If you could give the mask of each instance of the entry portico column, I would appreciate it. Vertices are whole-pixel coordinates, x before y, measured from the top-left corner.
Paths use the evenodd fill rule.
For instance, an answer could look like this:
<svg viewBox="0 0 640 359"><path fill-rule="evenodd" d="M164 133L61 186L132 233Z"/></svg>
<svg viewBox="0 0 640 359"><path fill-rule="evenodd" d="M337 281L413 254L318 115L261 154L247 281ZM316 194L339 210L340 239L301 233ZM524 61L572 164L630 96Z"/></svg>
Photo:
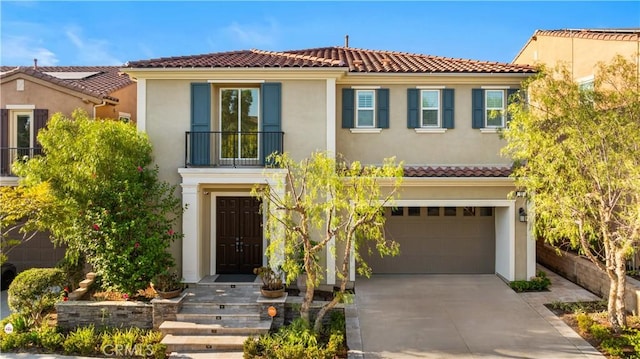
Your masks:
<svg viewBox="0 0 640 359"><path fill-rule="evenodd" d="M182 183L182 203L184 210L182 217L182 229L183 233L182 248L182 276L185 282L190 283L196 283L201 279L200 272L200 256L198 252L199 246L199 237L198 232L199 228L199 210L198 191L197 184L186 184Z"/></svg>

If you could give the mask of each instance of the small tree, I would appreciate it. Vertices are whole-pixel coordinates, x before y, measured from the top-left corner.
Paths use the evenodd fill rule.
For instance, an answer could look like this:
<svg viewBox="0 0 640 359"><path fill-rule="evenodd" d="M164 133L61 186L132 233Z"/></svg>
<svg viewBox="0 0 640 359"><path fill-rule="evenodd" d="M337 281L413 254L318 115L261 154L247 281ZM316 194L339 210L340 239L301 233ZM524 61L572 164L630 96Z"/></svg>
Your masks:
<svg viewBox="0 0 640 359"><path fill-rule="evenodd" d="M172 240L180 237L172 230L182 209L180 201L174 194L175 188L159 180L157 168L152 167L152 147L146 135L137 131L135 126L116 121L89 119L85 112L76 110L71 119L56 113L38 136L44 155L14 165L15 173L22 177L21 186L31 189L46 183L51 195L45 200L53 203L52 208L64 208L55 216L42 216L35 227L51 231L54 242L67 244L67 256L76 260L84 256L100 276L106 289L114 289L132 293L147 286L152 277L173 265L173 260L167 250ZM29 216L30 225L37 217Z"/></svg>
<svg viewBox="0 0 640 359"><path fill-rule="evenodd" d="M42 183L29 188L8 186L0 187L0 264L4 263L7 259L8 253L17 246L33 238L37 232L37 229L43 226L45 222L50 222L65 215L64 208L54 201L49 187L47 183ZM31 219L26 221L27 217Z"/></svg>
<svg viewBox="0 0 640 359"><path fill-rule="evenodd" d="M287 282L292 282L303 270L307 275L307 286L300 312L301 317L309 324L309 311L316 287L324 276L319 261L319 254L333 240L344 247L337 270L340 287L339 293L332 300L322 307L315 320L314 329L319 332L324 315L338 303L346 292L351 256L357 260L359 273L367 275L371 272L359 253L365 242L373 243L381 255L396 255L399 251L398 243L384 238L384 206L391 206L402 182L403 170L402 165L396 165L392 159L385 160L383 166L362 166L358 161L350 164L338 163L325 153L318 152L296 164L286 153L271 157L275 166L284 169L284 179L278 187L261 186L254 188L254 195L263 198L267 216L267 235L270 241L267 252L272 261L283 248L285 254L282 268L287 274Z"/></svg>
<svg viewBox="0 0 640 359"><path fill-rule="evenodd" d="M626 276L625 269L626 261L636 248L640 237L640 98L637 65L619 57L609 64L599 64L592 89L575 83L566 68L556 68L553 72L544 70L526 84L530 100L528 104L520 93L517 100L509 109L514 117L504 135L509 142L503 151L521 165L513 170L517 185L526 188L531 195L537 233L550 243L555 244L568 240L610 278L608 318L615 332L626 326L626 313L624 300Z"/></svg>

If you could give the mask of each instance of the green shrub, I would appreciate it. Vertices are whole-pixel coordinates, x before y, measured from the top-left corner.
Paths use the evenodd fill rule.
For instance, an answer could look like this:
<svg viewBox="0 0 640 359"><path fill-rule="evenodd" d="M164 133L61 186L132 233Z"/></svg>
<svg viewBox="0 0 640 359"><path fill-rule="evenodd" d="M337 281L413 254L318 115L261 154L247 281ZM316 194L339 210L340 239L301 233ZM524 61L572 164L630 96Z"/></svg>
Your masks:
<svg viewBox="0 0 640 359"><path fill-rule="evenodd" d="M0 322L1 327L4 328L6 324L10 323L12 324L14 333L22 333L30 331L34 326L34 322L31 318L19 313L13 313L5 318Z"/></svg>
<svg viewBox="0 0 640 359"><path fill-rule="evenodd" d="M158 359L162 359L166 357L166 345L160 343L163 336L161 332L152 330L150 330L140 336L139 341L145 348L145 354L150 357Z"/></svg>
<svg viewBox="0 0 640 359"><path fill-rule="evenodd" d="M64 335L58 332L58 330L54 327L43 325L37 331L39 345L43 348L49 352L55 352L61 349L65 339Z"/></svg>
<svg viewBox="0 0 640 359"><path fill-rule="evenodd" d="M68 334L63 344L63 349L66 354L70 354L89 355L95 352L98 342L98 338L95 332L95 328L92 324L91 326L76 329Z"/></svg>
<svg viewBox="0 0 640 359"><path fill-rule="evenodd" d="M519 292L546 291L551 284L551 282L544 271L538 271L536 276L531 278L530 280L524 280L514 281L510 282L510 286L514 291Z"/></svg>
<svg viewBox="0 0 640 359"><path fill-rule="evenodd" d="M287 359L310 358L323 358L330 359L334 358L343 345L344 339L342 332L331 332L328 339L325 344L320 340L320 336L311 329L302 319L298 318L288 326L281 327L277 333L263 335L257 338L253 337L248 338L244 343L243 347L245 358L278 358Z"/></svg>
<svg viewBox="0 0 640 359"><path fill-rule="evenodd" d="M635 352L639 357L640 355L640 331L639 331L635 329L629 329L623 336L625 337L629 345L633 346Z"/></svg>
<svg viewBox="0 0 640 359"><path fill-rule="evenodd" d="M9 289L8 296L8 304L11 310L22 314L31 318L37 325L40 321L43 314L52 309L55 303L59 300L61 292L65 284L65 277L62 270L54 268L34 268L23 271L17 275Z"/></svg>
<svg viewBox="0 0 640 359"><path fill-rule="evenodd" d="M609 329L605 326L597 323L593 323L589 329L589 331L593 336L596 340L601 341L611 338L611 334Z"/></svg>
<svg viewBox="0 0 640 359"><path fill-rule="evenodd" d="M582 333L588 333L590 328L594 324L594 320L587 314L583 312L582 313L578 313L576 317L577 323L579 328Z"/></svg>
<svg viewBox="0 0 640 359"><path fill-rule="evenodd" d="M7 334L2 331L2 335L0 335L0 352L4 352L24 349L25 350L33 345L37 345L38 338L36 332L16 332L9 334Z"/></svg>
<svg viewBox="0 0 640 359"><path fill-rule="evenodd" d="M44 212L40 224L67 245L66 256L75 259L83 256L101 278L105 289L114 289L133 296L140 289L145 289L152 277L175 263L168 249L174 240L181 238L181 234L174 231L182 212L181 199L175 195L177 187L159 179L159 167L154 165L152 146L147 135L137 130L135 125L117 121L94 119L81 109L76 109L70 118L60 113L53 115L38 135L38 140L46 154L15 165L15 173L24 180L25 186L34 187L44 182L49 183L52 208ZM68 215L56 216L58 210Z"/></svg>
<svg viewBox="0 0 640 359"><path fill-rule="evenodd" d="M624 353L624 349L626 345L628 345L626 338L622 337L610 337L603 340L600 345L603 350L610 355L616 357L622 357Z"/></svg>
<svg viewBox="0 0 640 359"><path fill-rule="evenodd" d="M114 348L122 348L123 351L129 353L133 352L138 341L143 330L136 328L130 328L126 329L117 329L111 332L109 331L104 332L101 336L102 341L100 347L100 352L103 353Z"/></svg>

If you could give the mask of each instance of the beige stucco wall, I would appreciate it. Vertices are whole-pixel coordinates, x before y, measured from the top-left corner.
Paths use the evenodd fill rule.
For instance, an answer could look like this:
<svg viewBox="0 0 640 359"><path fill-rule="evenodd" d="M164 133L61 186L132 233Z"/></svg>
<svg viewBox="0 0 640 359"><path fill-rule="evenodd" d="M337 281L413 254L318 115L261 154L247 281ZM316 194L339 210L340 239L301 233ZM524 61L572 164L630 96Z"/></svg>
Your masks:
<svg viewBox="0 0 640 359"><path fill-rule="evenodd" d="M70 116L75 109L81 108L91 115L93 110L92 103L84 103L80 98L36 82L24 79L24 91L17 91L17 78L12 78L7 81L2 83L0 91L0 100L2 108L6 108L6 105L34 105L39 109L49 109L49 116L61 111L65 116Z"/></svg>
<svg viewBox="0 0 640 359"><path fill-rule="evenodd" d="M327 136L326 125L326 85L324 81L287 81L282 83L282 128L284 132L284 150L288 152L294 160L299 161L309 156L312 152L326 149Z"/></svg>
<svg viewBox="0 0 640 359"><path fill-rule="evenodd" d="M180 80L147 80L146 121L145 131L148 135L153 146L154 158L159 167L159 175L162 180L178 185L181 180L176 168L184 167L185 159L185 132L190 131L190 81Z"/></svg>
<svg viewBox="0 0 640 359"><path fill-rule="evenodd" d="M638 64L638 52L640 48L640 42L633 41L602 40L578 38L538 35L535 40L531 40L514 60L514 64L544 64L548 66L564 63L572 70L573 78L578 79L593 75L597 62L608 62L615 56L619 54L628 59L632 58Z"/></svg>
<svg viewBox="0 0 640 359"><path fill-rule="evenodd" d="M381 164L384 158L395 156L397 161L404 161L405 165L509 165L511 160L500 155L500 149L507 143L496 133L483 133L478 129L472 129L472 119L471 94L473 88L480 88L480 84L467 85L463 84L448 85L443 82L439 84L455 90L455 110L454 114L455 128L449 129L444 133L417 133L413 128L407 128L407 88L416 88L417 83L381 86L390 90L390 121L388 129L382 129L381 133L353 133L348 129L342 129L342 88L351 86L339 86L337 93L337 111L336 115L337 139L337 151L345 155L348 160L359 160L366 164ZM504 80L501 85L519 89L520 79Z"/></svg>
<svg viewBox="0 0 640 359"><path fill-rule="evenodd" d="M181 180L177 169L185 166L185 132L190 131L190 84L194 81L186 80L147 80L147 115L145 129L154 145L154 157L160 168L161 178L175 184L179 184ZM285 133L284 140L284 149L291 154L294 159L299 160L308 156L311 152L326 148L326 110L325 81L302 81L282 81L282 129ZM218 99L219 95L217 89L222 86L212 85L212 129L217 128L219 120ZM223 88L233 86L224 84ZM250 85L244 84L240 86L248 87Z"/></svg>

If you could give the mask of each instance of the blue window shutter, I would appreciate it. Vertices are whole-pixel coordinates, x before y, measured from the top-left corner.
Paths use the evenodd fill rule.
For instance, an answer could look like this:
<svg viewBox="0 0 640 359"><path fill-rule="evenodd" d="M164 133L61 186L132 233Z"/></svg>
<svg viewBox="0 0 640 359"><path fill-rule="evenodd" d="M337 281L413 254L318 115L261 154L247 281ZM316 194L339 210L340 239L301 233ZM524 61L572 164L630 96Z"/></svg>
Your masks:
<svg viewBox="0 0 640 359"><path fill-rule="evenodd" d="M354 100L355 92L353 89L343 88L342 91L342 128L354 128L355 108L355 98Z"/></svg>
<svg viewBox="0 0 640 359"><path fill-rule="evenodd" d="M513 95L519 91L516 89L507 89L507 113L506 118L507 124L510 120L511 122L511 116L509 112L508 111L508 105L512 103L513 102L512 98L512 94Z"/></svg>
<svg viewBox="0 0 640 359"><path fill-rule="evenodd" d="M411 89L411 88L407 90L407 128L420 128L420 99L419 101L420 93L420 89Z"/></svg>
<svg viewBox="0 0 640 359"><path fill-rule="evenodd" d="M472 128L477 129L484 127L485 107L484 102L484 89L472 89Z"/></svg>
<svg viewBox="0 0 640 359"><path fill-rule="evenodd" d="M38 140L37 142L37 137L41 129L45 127L48 120L48 109L34 109L34 130L35 140L35 148L41 151L42 147Z"/></svg>
<svg viewBox="0 0 640 359"><path fill-rule="evenodd" d="M283 143L281 119L282 98L281 97L281 83L271 82L273 83L263 83L261 86L261 107L262 129L263 133L262 140L262 159L264 164L267 164L267 157L275 152L280 153L283 151Z"/></svg>
<svg viewBox="0 0 640 359"><path fill-rule="evenodd" d="M453 129L454 127L454 89L442 89L442 128Z"/></svg>
<svg viewBox="0 0 640 359"><path fill-rule="evenodd" d="M210 157L210 142L211 120L211 85L207 83L191 83L191 113L190 156L189 161L191 165L202 166L206 166L211 164Z"/></svg>
<svg viewBox="0 0 640 359"><path fill-rule="evenodd" d="M377 112L376 116L377 120L378 128L389 128L389 89L378 89L376 92Z"/></svg>

